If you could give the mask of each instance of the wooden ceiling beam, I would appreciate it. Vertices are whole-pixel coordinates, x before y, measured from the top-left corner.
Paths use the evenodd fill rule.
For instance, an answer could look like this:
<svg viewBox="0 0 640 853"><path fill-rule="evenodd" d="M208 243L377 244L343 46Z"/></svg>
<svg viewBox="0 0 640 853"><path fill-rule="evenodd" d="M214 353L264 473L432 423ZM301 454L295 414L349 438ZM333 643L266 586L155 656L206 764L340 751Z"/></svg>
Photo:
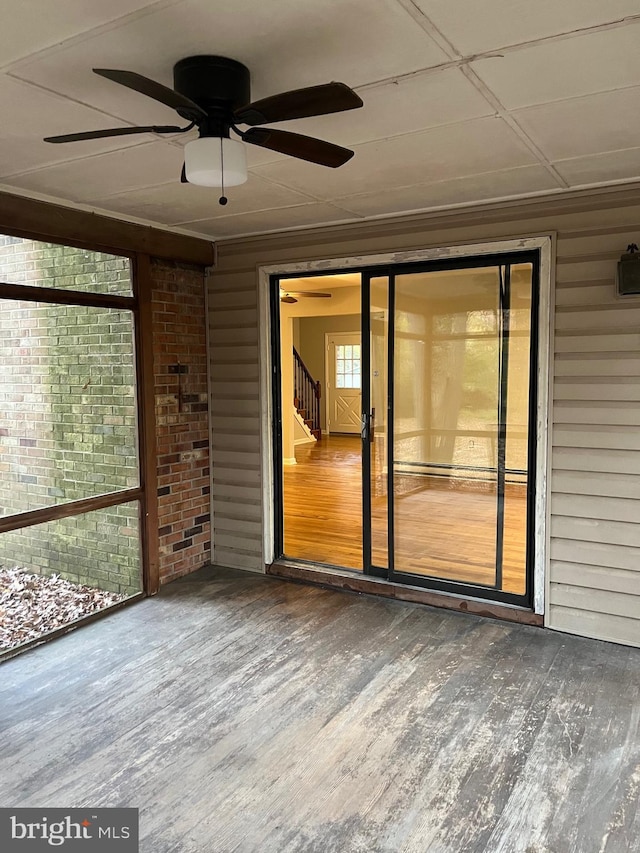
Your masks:
<svg viewBox="0 0 640 853"><path fill-rule="evenodd" d="M109 217L103 215L0 191L0 233L52 242L57 242L110 252L131 255L139 252L154 257L208 266L213 265L215 260L215 245L211 241Z"/></svg>

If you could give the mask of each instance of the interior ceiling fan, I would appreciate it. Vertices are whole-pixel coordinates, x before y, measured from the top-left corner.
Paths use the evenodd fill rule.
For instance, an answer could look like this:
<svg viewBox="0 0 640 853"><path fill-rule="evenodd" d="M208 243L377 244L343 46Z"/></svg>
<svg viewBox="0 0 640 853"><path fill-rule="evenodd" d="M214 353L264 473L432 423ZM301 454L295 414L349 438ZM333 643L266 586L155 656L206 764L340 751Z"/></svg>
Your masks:
<svg viewBox="0 0 640 853"><path fill-rule="evenodd" d="M309 297L312 298L331 298L332 293L307 291L302 292L292 291L286 291L280 290L280 302L291 304L297 303L300 297L305 298Z"/></svg>
<svg viewBox="0 0 640 853"><path fill-rule="evenodd" d="M181 176L181 182L222 188L240 184L247 180L246 151L242 142L259 146L293 157L332 168L340 167L353 156L354 151L320 139L261 126L269 122L278 122L350 110L364 106L360 97L344 83L334 82L285 92L250 103L250 71L242 63L225 57L204 55L185 58L175 64L173 71L174 85L172 89L132 71L95 68L94 73L134 90L170 107L189 123L186 127L161 125L116 128L46 137L44 142L63 143L144 133L171 134L187 132L196 126L200 138L185 145L185 161ZM231 130L240 137L241 142L230 137ZM237 125L250 125L249 129L241 130ZM219 203L227 203L223 194Z"/></svg>

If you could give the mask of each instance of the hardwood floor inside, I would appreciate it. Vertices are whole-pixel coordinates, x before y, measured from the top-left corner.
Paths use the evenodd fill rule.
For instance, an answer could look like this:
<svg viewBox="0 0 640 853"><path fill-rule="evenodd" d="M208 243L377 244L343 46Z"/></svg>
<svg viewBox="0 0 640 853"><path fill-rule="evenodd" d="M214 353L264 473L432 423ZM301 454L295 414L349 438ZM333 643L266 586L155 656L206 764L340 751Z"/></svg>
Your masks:
<svg viewBox="0 0 640 853"><path fill-rule="evenodd" d="M495 580L497 503L494 485L478 481L409 474L396 476L395 534L397 571L490 586ZM297 464L284 469L284 544L286 557L362 570L362 523L361 444L359 436L328 435L315 445L299 445L296 449ZM524 484L508 484L505 500L503 590L522 595L525 589L526 525L526 488ZM380 460L373 458L374 470L372 492L372 535L374 564L387 567L387 506Z"/></svg>
<svg viewBox="0 0 640 853"><path fill-rule="evenodd" d="M362 509L361 442L358 436L325 435L315 444L298 445L295 450L297 464L284 466L284 549L287 557L362 570Z"/></svg>
<svg viewBox="0 0 640 853"><path fill-rule="evenodd" d="M640 650L421 606L290 583L255 574L209 569L163 587L161 593L2 664L0 683L1 766L0 799L5 808L127 807L140 809L140 853L629 853L640 849L638 709L640 705Z"/></svg>

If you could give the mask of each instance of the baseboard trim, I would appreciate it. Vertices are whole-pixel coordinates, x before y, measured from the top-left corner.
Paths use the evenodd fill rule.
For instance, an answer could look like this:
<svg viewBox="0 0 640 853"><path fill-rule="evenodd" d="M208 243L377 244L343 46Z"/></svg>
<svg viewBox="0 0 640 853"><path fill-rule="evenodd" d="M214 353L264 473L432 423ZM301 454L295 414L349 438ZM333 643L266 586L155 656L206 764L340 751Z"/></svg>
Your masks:
<svg viewBox="0 0 640 853"><path fill-rule="evenodd" d="M421 588L394 583L381 579L323 566L300 565L289 561L278 561L266 566L266 572L269 576L350 592L370 594L401 601L422 604L495 619L539 627L543 627L543 616L526 609L504 604L460 597Z"/></svg>

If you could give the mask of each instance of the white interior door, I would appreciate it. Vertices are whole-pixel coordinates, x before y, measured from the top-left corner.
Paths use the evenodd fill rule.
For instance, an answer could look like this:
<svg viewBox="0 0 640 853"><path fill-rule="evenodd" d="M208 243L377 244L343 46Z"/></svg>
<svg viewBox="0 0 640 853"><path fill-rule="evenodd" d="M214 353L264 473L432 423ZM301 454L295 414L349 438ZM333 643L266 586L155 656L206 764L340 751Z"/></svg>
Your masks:
<svg viewBox="0 0 640 853"><path fill-rule="evenodd" d="M361 428L361 340L359 332L342 332L327 334L327 398L328 402L327 423L328 433L359 433Z"/></svg>

